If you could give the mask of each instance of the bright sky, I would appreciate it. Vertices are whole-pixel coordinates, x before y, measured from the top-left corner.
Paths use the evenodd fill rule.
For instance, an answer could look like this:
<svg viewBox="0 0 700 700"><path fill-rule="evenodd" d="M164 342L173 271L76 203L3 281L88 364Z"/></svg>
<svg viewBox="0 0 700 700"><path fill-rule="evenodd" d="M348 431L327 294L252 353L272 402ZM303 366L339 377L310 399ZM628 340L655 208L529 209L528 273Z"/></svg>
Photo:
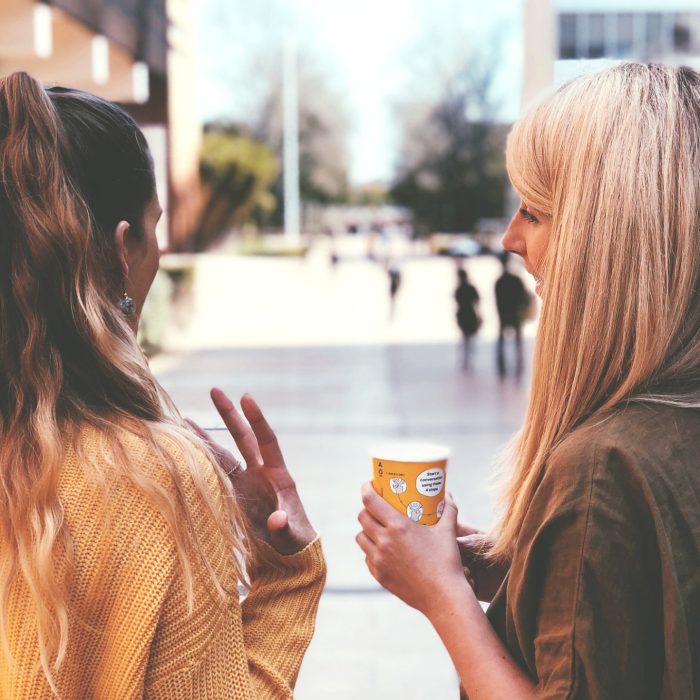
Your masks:
<svg viewBox="0 0 700 700"><path fill-rule="evenodd" d="M521 0L488 0L478 3L470 0L296 0L297 11L302 15L304 27L312 28L313 36L304 36L302 41L314 41L317 55L327 58L335 89L345 97L352 117L353 131L350 144L350 178L355 183L391 179L398 145L399 129L393 109L396 100L431 91L430 74L425 67L431 63L419 54L451 55L461 52L464 57L481 48L479 43L496 37L500 43L498 55L500 66L496 90L503 103L502 119L513 119L516 113L520 95L521 77ZM207 72L214 59L220 61L233 60L223 55L228 49L209 40L211 13L204 12L200 32L200 55L203 53L200 96L203 118L211 118L231 109L221 90L221 85ZM232 5L246 0L228 0Z"/></svg>

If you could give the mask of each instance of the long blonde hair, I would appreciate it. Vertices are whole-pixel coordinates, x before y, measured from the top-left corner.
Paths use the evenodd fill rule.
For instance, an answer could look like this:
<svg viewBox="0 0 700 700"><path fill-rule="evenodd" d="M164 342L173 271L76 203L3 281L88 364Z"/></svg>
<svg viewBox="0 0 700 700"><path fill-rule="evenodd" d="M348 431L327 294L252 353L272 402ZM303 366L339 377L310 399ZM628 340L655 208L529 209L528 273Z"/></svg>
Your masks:
<svg viewBox="0 0 700 700"><path fill-rule="evenodd" d="M246 552L245 528L228 480L201 440L188 429L153 376L131 330L121 316L116 303L123 291L113 249L113 230L119 220L127 219L138 234L145 206L154 194L153 170L145 139L132 119L117 106L86 93L58 88L46 89L23 72L0 79L0 637L7 660L11 663L7 621L10 587L22 578L34 604L41 665L55 693L53 674L65 657L70 631L67 604L72 564L71 534L64 523L63 508L57 489L59 471L69 448L81 453L80 434L87 428L98 431L105 451L88 466L97 471L114 469L147 496L166 521L172 533L192 607L193 583L192 563L195 558L207 567L214 587L223 598L231 594L204 554L191 513L181 516L187 469L206 511L225 542L240 555L234 573L240 580L244 575ZM166 481L145 472L125 454L124 436L135 436L146 444L161 461ZM215 491L208 487L198 466L203 454L213 462L219 486ZM108 491L112 482L106 473L94 473L95 481Z"/></svg>
<svg viewBox="0 0 700 700"><path fill-rule="evenodd" d="M597 415L602 418L624 401L654 401L689 406L700 406L700 76L690 69L658 65L624 64L594 75L573 80L530 110L514 126L508 139L507 162L510 179L524 202L550 217L552 227L544 264L544 299L534 355L530 400L523 429L516 440L515 467L503 493L504 510L492 556L509 557L551 451L583 421Z"/></svg>

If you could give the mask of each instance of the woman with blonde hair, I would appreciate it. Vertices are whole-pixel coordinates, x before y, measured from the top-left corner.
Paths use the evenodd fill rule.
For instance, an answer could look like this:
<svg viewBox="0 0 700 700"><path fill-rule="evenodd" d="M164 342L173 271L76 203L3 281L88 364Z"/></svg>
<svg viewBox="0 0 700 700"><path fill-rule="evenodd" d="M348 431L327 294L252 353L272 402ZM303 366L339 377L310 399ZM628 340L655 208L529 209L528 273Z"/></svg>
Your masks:
<svg viewBox="0 0 700 700"><path fill-rule="evenodd" d="M359 540L370 569L382 584L428 616L451 654L469 698L700 698L700 309L700 75L692 70L654 65L626 64L568 83L525 114L514 126L506 148L509 176L522 201L503 239L504 248L522 256L544 302L535 351L530 400L525 422L515 444L515 465L505 484L503 517L493 537L457 523L457 507L449 501L441 522L432 529L409 523L365 485ZM477 599L491 603L485 616Z"/></svg>
<svg viewBox="0 0 700 700"><path fill-rule="evenodd" d="M0 699L5 700L72 700L289 698L311 633L326 570L320 545L306 517L270 427L252 398L242 398L246 422L220 390L211 395L249 466L245 470L183 421L152 375L136 341L139 314L159 264L155 228L160 212L149 149L135 122L117 106L87 93L59 88L46 89L24 72L0 78L0 643ZM241 601L238 585L245 583L249 594Z"/></svg>

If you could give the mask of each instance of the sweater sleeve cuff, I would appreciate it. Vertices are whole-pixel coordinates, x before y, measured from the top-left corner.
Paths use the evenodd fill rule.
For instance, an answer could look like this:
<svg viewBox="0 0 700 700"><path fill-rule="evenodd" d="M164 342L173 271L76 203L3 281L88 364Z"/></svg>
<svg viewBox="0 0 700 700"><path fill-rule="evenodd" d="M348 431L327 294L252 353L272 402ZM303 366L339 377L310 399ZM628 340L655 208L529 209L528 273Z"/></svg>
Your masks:
<svg viewBox="0 0 700 700"><path fill-rule="evenodd" d="M306 578L312 580L325 577L326 569L326 564L319 535L314 540L297 553L286 555L280 553L264 541L256 540L255 545L257 557L256 565L251 572L251 577L255 583L265 580L284 578L301 574Z"/></svg>

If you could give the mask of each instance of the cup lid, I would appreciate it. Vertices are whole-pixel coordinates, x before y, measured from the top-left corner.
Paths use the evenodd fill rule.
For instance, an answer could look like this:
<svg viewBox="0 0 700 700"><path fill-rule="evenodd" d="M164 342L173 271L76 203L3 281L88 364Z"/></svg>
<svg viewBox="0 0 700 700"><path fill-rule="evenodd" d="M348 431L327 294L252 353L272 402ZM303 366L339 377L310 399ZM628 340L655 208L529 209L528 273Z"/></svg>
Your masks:
<svg viewBox="0 0 700 700"><path fill-rule="evenodd" d="M451 451L447 446L433 443L415 442L397 442L380 445L370 450L370 454L374 458L387 461L427 463L447 459Z"/></svg>

